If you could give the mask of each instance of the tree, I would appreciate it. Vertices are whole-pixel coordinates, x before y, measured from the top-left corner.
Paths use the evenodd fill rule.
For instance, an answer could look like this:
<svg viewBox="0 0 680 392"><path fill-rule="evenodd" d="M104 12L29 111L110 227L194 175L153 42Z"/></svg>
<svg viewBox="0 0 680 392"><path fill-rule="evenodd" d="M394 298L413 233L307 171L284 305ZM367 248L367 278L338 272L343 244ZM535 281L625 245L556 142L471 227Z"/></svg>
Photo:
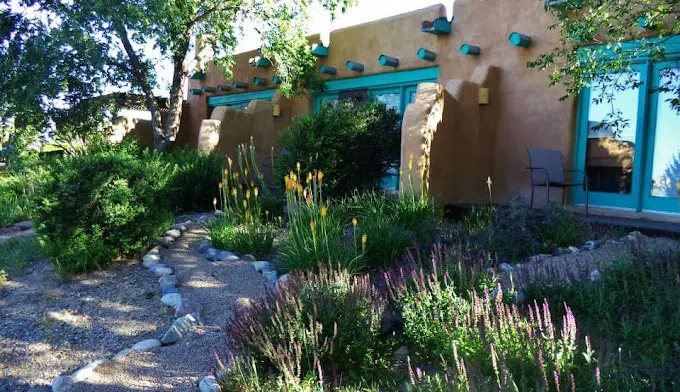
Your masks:
<svg viewBox="0 0 680 392"><path fill-rule="evenodd" d="M35 140L39 132L49 129L54 124L54 117L62 117L60 123L66 127L69 120L82 121L76 116L64 116L60 113L83 101L100 94L103 88L103 79L114 80L106 75L109 70L104 60L108 57L99 44L82 35L82 30L70 29L68 25L49 24L49 19L25 16L30 12L23 13L14 12L6 5L0 5L0 96L0 122L5 134L11 134L12 151L23 152L25 146ZM6 135L3 139L7 142L11 135Z"/></svg>
<svg viewBox="0 0 680 392"><path fill-rule="evenodd" d="M648 56L655 62L665 59L664 45L671 36L680 33L680 0L541 0L546 2L546 10L552 13L558 21L548 29L560 31L559 46L549 53L541 54L536 60L529 63L529 67L552 71L550 77L550 85L564 85L566 92L562 99L576 97L585 86L596 85L609 87L597 89L599 95L592 98L600 102L611 102L616 91L637 87L642 83L630 76L631 64ZM680 73L668 69L658 90L673 93L668 103L680 113ZM625 127L625 120L620 113L613 110L603 126L609 126L616 130ZM638 40L641 45L625 45L629 40Z"/></svg>
<svg viewBox="0 0 680 392"><path fill-rule="evenodd" d="M240 26L245 22L256 25L263 38L262 56L269 58L277 65L277 75L282 78L281 89L287 96L319 85L314 74L314 60L305 37L306 22L312 1L308 0L60 0L39 0L43 7L57 14L64 24L79 31L111 55L109 64L126 77L131 84L144 94L147 108L151 113L155 147L164 151L174 139L179 129L185 83L192 72L203 68L210 61L229 72ZM149 42L172 63L173 72L169 95L169 111L163 127L153 90L157 83L153 68L152 58L147 54ZM357 0L320 0L321 5L335 15L339 8L344 10Z"/></svg>

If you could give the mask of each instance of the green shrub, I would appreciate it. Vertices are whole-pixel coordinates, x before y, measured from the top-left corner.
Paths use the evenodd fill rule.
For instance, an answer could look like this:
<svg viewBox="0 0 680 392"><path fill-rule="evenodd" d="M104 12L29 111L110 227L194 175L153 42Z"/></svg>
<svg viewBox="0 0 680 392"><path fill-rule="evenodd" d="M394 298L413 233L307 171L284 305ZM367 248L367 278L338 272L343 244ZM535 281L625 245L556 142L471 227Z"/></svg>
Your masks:
<svg viewBox="0 0 680 392"><path fill-rule="evenodd" d="M596 282L578 282L568 286L563 284L550 284L536 285L525 289L526 299L545 298L552 304L568 303L578 315L583 330L615 351L621 348L625 362L629 363L635 378L654 381L661 389L672 390L680 385L676 367L680 360L680 269L680 253L661 255L642 252L629 259L622 259L603 272L600 280ZM620 357L622 352L612 352L612 357Z"/></svg>
<svg viewBox="0 0 680 392"><path fill-rule="evenodd" d="M270 291L265 298L251 307L236 313L227 328L227 333L239 356L251 358L262 380L270 374L281 377L286 384L300 384L307 378L321 376L326 384L332 384L341 381L369 381L378 379L388 366L388 357L392 348L390 342L379 339L379 329L386 300L379 295L372 285L368 276L353 276L347 271L321 266L318 273L309 272L296 276L279 290Z"/></svg>
<svg viewBox="0 0 680 392"><path fill-rule="evenodd" d="M330 179L324 185L325 197L343 197L356 190L377 188L389 169L399 161L401 136L399 116L395 110L386 108L384 104L374 102L358 106L350 102L339 102L323 105L317 112L295 119L290 127L284 130L280 136L280 142L283 152L276 167L278 179L292 170L305 173L320 170Z"/></svg>
<svg viewBox="0 0 680 392"><path fill-rule="evenodd" d="M57 160L52 165L49 179L35 196L40 219L38 232L46 253L56 264L60 273L82 272L96 268L115 258L139 252L170 225L171 219L169 194L166 189L168 179L172 177L172 170L160 154L127 143L115 147L81 156Z"/></svg>
<svg viewBox="0 0 680 392"><path fill-rule="evenodd" d="M19 272L33 261L43 256L40 245L35 237L16 237L8 240L7 242L0 244L0 270L4 271L7 276Z"/></svg>
<svg viewBox="0 0 680 392"><path fill-rule="evenodd" d="M34 194L39 187L41 183L45 181L48 176L48 167L36 161L29 165L24 165L19 168L0 172L0 227L5 227L22 220L32 219Z"/></svg>
<svg viewBox="0 0 680 392"><path fill-rule="evenodd" d="M175 167L174 174L169 186L174 211L188 212L193 211L207 211L213 207L212 200L218 193L217 185L222 177L222 171L225 161L224 157L216 153L207 153L199 151L185 149L181 149L167 156L169 160Z"/></svg>
<svg viewBox="0 0 680 392"><path fill-rule="evenodd" d="M234 218L228 217L221 217L211 222L207 225L209 239L212 245L219 249L226 249L241 254L249 253L258 258L266 258L271 254L274 238L276 231L274 225L270 223L255 222L243 224L238 224Z"/></svg>

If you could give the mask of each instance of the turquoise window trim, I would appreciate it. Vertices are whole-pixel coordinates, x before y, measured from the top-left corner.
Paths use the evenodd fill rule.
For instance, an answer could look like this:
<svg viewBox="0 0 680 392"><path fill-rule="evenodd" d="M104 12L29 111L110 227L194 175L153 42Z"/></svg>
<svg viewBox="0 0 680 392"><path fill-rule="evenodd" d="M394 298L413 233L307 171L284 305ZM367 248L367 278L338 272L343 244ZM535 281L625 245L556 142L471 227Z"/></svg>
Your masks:
<svg viewBox="0 0 680 392"><path fill-rule="evenodd" d="M400 71L371 75L356 77L354 78L326 81L327 91L321 94L343 91L347 90L364 89L381 88L390 86L416 83L420 83L428 81L436 81L440 72L439 67L426 68L406 71Z"/></svg>
<svg viewBox="0 0 680 392"><path fill-rule="evenodd" d="M273 97L277 89L269 89L260 91L243 93L226 95L210 97L208 99L208 105L213 107L220 106L229 106L240 103L255 100L271 100Z"/></svg>
<svg viewBox="0 0 680 392"><path fill-rule="evenodd" d="M643 54L635 58L631 67L633 71L640 73L640 80L643 84L639 88L636 137L633 170L633 178L631 194L627 195L599 192L590 192L590 205L641 211L678 212L678 200L674 198L662 198L650 196L649 191L651 186L653 145L656 122L656 114L658 102L658 92L653 91L659 84L659 70L666 67L670 64L677 64L680 59L680 34L676 36L625 42L620 44L624 50L631 50L642 49L649 41L657 43L664 39L665 58L663 62L653 63L651 56ZM588 124L591 88L587 86L582 89L577 102L577 118L576 141L573 156L573 170L585 170ZM585 201L585 192L580 187L576 187L571 190L572 204L583 205ZM605 47L604 56L614 54L613 50ZM583 50L594 47L583 47Z"/></svg>

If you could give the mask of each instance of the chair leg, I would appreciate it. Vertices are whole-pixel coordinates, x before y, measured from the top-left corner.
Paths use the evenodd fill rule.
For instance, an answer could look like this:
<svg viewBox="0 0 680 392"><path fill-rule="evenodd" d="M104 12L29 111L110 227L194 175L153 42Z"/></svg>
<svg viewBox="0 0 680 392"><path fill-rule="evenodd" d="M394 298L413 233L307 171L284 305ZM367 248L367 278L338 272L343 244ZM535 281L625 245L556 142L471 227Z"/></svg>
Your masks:
<svg viewBox="0 0 680 392"><path fill-rule="evenodd" d="M531 208L533 208L534 198L534 191L535 187L533 183L532 182L531 190L530 207Z"/></svg>
<svg viewBox="0 0 680 392"><path fill-rule="evenodd" d="M547 195L546 206L546 210L549 207L550 203L550 185L548 181L547 188Z"/></svg>

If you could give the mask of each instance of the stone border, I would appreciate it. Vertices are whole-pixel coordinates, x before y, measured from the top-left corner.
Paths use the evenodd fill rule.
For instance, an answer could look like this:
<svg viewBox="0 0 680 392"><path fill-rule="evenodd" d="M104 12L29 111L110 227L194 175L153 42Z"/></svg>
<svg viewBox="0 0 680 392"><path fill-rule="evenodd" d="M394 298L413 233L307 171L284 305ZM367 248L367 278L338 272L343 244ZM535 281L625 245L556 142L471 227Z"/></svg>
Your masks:
<svg viewBox="0 0 680 392"><path fill-rule="evenodd" d="M94 374L94 370L101 364L111 361L116 361L123 358L134 351L146 351L175 343L187 334L192 332L201 324L200 317L201 305L181 296L177 288L178 281L172 269L161 263L160 247L169 248L187 229L187 225L194 222L189 220L184 223L173 224L172 228L164 233L166 234L157 240L158 244L149 250L142 258L142 265L158 278L161 295L161 301L164 305L175 308L175 320L169 328L160 339L147 339L139 341L131 347L122 350L110 358L97 359L82 367L69 375L56 376L52 381L51 388L53 392L66 392L73 384L87 380Z"/></svg>

